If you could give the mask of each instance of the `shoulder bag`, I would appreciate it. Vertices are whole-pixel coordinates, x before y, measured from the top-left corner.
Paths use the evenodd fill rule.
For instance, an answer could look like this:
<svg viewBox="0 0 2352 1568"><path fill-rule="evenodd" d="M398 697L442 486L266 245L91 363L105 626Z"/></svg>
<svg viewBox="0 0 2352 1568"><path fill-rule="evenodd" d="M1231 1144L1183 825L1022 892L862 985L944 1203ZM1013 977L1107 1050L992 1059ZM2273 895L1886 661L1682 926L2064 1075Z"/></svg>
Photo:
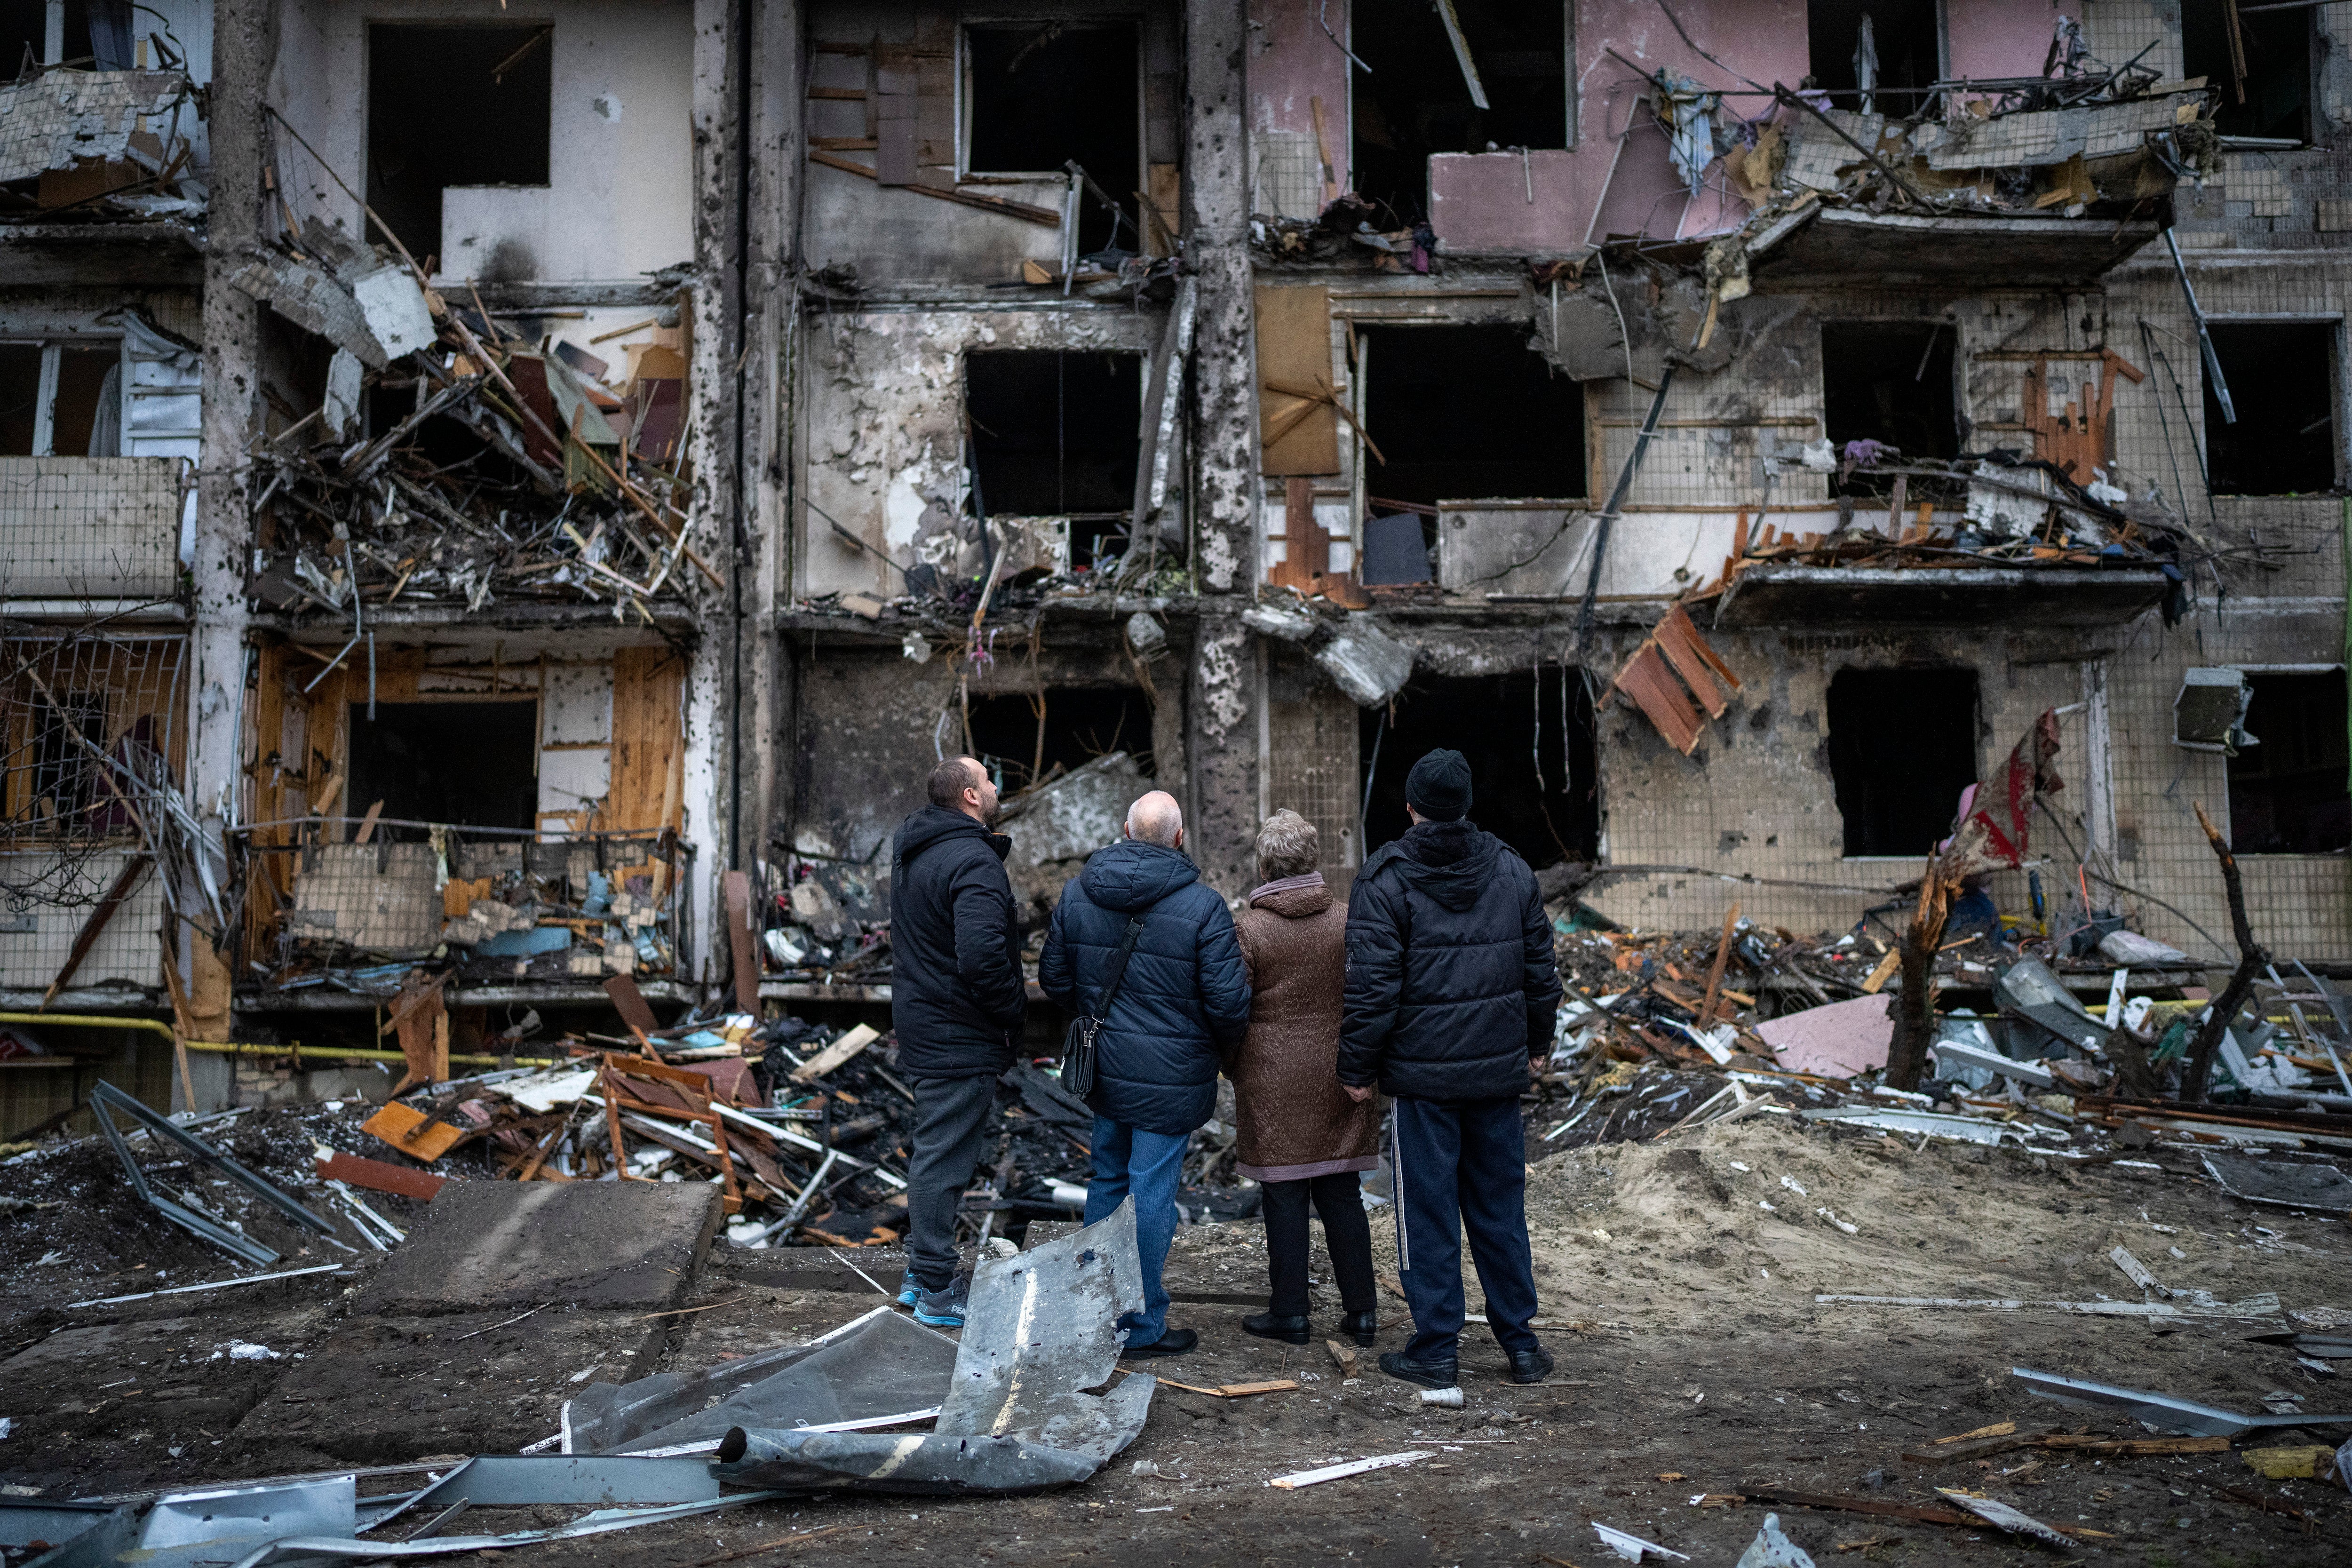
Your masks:
<svg viewBox="0 0 2352 1568"><path fill-rule="evenodd" d="M1066 1029L1061 1069L1061 1086L1073 1096L1083 1098L1092 1091L1097 1075L1097 1038L1113 1007L1129 960L1144 927L1141 916L1131 917L1112 956L1108 984L1100 1001L1098 1014L1083 1014L1073 1020Z"/></svg>

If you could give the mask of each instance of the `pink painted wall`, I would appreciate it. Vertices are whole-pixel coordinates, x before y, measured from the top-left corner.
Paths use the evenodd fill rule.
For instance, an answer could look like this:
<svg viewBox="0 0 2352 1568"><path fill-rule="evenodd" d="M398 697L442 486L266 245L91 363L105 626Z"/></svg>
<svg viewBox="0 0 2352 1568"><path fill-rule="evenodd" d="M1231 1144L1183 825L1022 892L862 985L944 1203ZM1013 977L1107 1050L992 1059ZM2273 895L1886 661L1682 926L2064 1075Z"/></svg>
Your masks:
<svg viewBox="0 0 2352 1568"><path fill-rule="evenodd" d="M1322 99L1327 144L1340 190L1349 189L1351 139L1348 58L1324 32L1318 20L1319 0L1251 0L1247 71L1252 108L1252 128L1314 134L1313 100ZM1348 0L1331 0L1328 17L1333 32L1345 39Z"/></svg>
<svg viewBox="0 0 2352 1568"><path fill-rule="evenodd" d="M2060 8L2055 0L1947 0L1947 51L1951 77L1991 78L2040 75ZM2080 17L2080 9L2071 5L2065 13Z"/></svg>

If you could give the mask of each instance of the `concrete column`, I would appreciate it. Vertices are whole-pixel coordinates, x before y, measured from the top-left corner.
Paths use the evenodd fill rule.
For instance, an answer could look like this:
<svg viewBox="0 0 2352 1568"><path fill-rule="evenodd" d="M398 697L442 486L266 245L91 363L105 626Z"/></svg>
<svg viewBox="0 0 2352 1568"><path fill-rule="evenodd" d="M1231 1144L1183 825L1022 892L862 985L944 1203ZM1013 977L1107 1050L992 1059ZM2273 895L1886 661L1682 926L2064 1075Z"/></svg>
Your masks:
<svg viewBox="0 0 2352 1568"><path fill-rule="evenodd" d="M1192 851L1211 882L1231 897L1250 886L1251 847L1258 816L1256 709L1263 700L1249 632L1237 618L1255 598L1258 552L1256 416L1252 273L1248 247L1246 10L1244 0L1190 0L1185 17L1186 131L1184 237L1187 259L1199 282L1192 453L1192 559L1201 600L1197 646L1188 682Z"/></svg>
<svg viewBox="0 0 2352 1568"><path fill-rule="evenodd" d="M209 124L213 166L202 307L204 340L200 457L194 541L187 791L190 805L206 825L226 881L226 830L240 814L242 729L246 700L247 575L250 539L249 474L244 449L259 415L260 306L226 281L262 240L266 122L262 108L276 45L271 0L216 0ZM229 967L205 938L186 930L174 957L188 992L191 1032L199 1038L230 1039Z"/></svg>

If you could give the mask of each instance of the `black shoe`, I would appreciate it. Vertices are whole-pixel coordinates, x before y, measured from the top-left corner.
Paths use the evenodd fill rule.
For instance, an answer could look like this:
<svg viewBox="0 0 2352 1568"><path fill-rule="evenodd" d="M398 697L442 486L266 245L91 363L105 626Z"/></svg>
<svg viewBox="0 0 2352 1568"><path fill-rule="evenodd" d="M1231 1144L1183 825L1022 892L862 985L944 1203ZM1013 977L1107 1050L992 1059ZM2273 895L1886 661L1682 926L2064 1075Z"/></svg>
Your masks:
<svg viewBox="0 0 2352 1568"><path fill-rule="evenodd" d="M1401 1352L1382 1352L1379 1359L1380 1367L1388 1375L1428 1388L1440 1389L1454 1387L1458 1383L1458 1363L1453 1357L1441 1361L1427 1361L1412 1358Z"/></svg>
<svg viewBox="0 0 2352 1568"><path fill-rule="evenodd" d="M1539 1384L1555 1367L1555 1360L1549 1352L1539 1346L1534 1350L1509 1353L1510 1381L1517 1384Z"/></svg>
<svg viewBox="0 0 2352 1568"><path fill-rule="evenodd" d="M1241 1321L1244 1331L1254 1336L1284 1342L1295 1345L1307 1345L1310 1339L1310 1321L1307 1315L1285 1316L1268 1312L1247 1317Z"/></svg>
<svg viewBox="0 0 2352 1568"><path fill-rule="evenodd" d="M1127 1346L1121 1353L1123 1359L1179 1355L1192 1351L1198 1343L1198 1334L1192 1330L1169 1329L1164 1331L1160 1339L1148 1344Z"/></svg>
<svg viewBox="0 0 2352 1568"><path fill-rule="evenodd" d="M1359 1346L1369 1347L1374 1343L1378 1326L1376 1310L1368 1310L1359 1312L1348 1312L1341 1320L1339 1331L1352 1338Z"/></svg>

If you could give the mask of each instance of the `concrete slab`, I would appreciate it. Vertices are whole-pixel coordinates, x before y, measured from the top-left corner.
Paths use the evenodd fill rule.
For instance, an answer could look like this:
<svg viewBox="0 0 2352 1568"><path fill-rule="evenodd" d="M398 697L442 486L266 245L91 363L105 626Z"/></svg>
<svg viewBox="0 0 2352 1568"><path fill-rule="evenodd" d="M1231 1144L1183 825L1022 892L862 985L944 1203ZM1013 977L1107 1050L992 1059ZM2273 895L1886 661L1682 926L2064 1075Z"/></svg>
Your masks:
<svg viewBox="0 0 2352 1568"><path fill-rule="evenodd" d="M562 1303L580 1308L657 1310L684 1301L722 1213L722 1192L708 1184L464 1182L446 1185L384 1268L362 1287L352 1306L356 1315L429 1316Z"/></svg>
<svg viewBox="0 0 2352 1568"><path fill-rule="evenodd" d="M558 1306L513 1322L507 1308L453 1315L379 1317L355 1320L285 1373L237 1426L232 1439L238 1452L300 1468L306 1453L341 1463L393 1464L438 1454L512 1452L557 1430L562 1402L592 1382L625 1383L653 1372L672 1320L636 1312L567 1310Z"/></svg>

